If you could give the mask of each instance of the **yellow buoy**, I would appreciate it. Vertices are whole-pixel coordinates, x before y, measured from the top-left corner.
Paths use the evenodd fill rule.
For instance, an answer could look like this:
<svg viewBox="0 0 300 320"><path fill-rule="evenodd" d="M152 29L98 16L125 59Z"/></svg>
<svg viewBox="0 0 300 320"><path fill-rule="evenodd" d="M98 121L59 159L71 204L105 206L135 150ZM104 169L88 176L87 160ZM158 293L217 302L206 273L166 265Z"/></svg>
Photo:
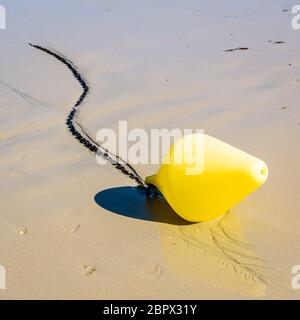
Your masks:
<svg viewBox="0 0 300 320"><path fill-rule="evenodd" d="M189 135L177 140L170 148L157 174L146 178L145 183L157 187L175 212L184 219L191 222L199 222L213 219L222 215L265 182L268 175L268 170L266 164L261 160L222 141L208 135L199 133Z"/></svg>

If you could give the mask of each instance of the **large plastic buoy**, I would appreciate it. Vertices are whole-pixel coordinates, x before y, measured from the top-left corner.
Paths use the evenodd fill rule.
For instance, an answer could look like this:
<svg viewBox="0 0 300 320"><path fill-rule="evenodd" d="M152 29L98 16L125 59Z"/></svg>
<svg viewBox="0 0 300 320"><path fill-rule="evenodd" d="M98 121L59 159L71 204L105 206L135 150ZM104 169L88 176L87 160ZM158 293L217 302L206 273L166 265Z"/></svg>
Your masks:
<svg viewBox="0 0 300 320"><path fill-rule="evenodd" d="M157 174L146 178L145 183L149 185L154 185L161 193L176 213L184 219L191 222L199 222L214 219L224 214L236 204L263 184L266 180L268 176L268 170L266 164L261 160L222 141L208 135L197 133L182 137L175 142L170 148Z"/></svg>

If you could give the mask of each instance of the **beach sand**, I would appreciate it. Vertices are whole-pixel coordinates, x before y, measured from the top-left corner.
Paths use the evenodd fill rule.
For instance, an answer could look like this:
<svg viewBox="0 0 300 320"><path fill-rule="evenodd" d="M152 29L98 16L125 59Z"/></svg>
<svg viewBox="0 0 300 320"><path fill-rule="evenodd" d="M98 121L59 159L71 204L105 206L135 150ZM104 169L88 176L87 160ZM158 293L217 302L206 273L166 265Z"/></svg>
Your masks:
<svg viewBox="0 0 300 320"><path fill-rule="evenodd" d="M300 298L300 292L291 288L291 268L300 263L299 247L299 145L300 115L298 103L300 88L300 66L298 54L300 47L300 32L291 28L293 1L252 1L246 4L242 1L211 1L205 4L194 1L147 1L65 1L40 2L31 0L21 3L1 0L7 11L7 29L0 32L0 177L0 264L6 268L6 290L0 290L0 299L203 299ZM148 199L134 188L135 184L111 166L97 164L95 157L77 142L66 130L65 119L81 92L81 88L64 66L53 58L28 46L28 41L57 50L73 61L85 77L91 90L81 109L79 119L93 137L100 128L117 128L119 120L127 120L129 128L198 128L264 160L269 166L269 179L265 185L233 208L227 216L211 222L189 225L180 220L166 203ZM141 165L136 167L143 177L155 173L158 165ZM249 50L224 51L241 47Z"/></svg>

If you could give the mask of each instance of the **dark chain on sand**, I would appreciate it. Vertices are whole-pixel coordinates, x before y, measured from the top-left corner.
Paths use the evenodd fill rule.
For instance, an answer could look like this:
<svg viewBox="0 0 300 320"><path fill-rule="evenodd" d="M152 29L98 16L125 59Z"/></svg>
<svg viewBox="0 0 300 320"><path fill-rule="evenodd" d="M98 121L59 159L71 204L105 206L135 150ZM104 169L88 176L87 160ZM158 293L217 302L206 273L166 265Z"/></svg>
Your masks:
<svg viewBox="0 0 300 320"><path fill-rule="evenodd" d="M140 176L132 166L117 155L113 154L99 144L93 139L90 136L84 129L82 125L76 120L76 116L78 112L81 105L89 92L89 88L86 82L73 63L69 60L59 53L53 51L38 45L36 45L29 43L29 45L48 54L52 56L64 64L72 73L75 78L79 83L82 87L83 91L67 117L66 124L70 133L83 145L92 152L102 157L117 169L121 171L125 175L134 180L135 180L140 187L147 188L143 180Z"/></svg>

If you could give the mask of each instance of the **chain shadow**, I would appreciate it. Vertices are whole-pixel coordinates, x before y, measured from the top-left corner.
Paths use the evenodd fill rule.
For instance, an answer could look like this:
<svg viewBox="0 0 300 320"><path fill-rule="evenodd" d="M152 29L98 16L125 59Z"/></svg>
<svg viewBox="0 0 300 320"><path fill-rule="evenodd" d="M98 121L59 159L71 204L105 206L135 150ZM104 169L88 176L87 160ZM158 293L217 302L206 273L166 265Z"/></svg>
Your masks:
<svg viewBox="0 0 300 320"><path fill-rule="evenodd" d="M168 204L165 199L156 197L150 197L146 195L145 191L139 189L135 187L126 186L128 187L119 187L107 189L100 192L95 195L94 200L100 207L120 215L135 219L164 223L175 225L187 225L191 223L184 220L176 214L174 210Z"/></svg>

